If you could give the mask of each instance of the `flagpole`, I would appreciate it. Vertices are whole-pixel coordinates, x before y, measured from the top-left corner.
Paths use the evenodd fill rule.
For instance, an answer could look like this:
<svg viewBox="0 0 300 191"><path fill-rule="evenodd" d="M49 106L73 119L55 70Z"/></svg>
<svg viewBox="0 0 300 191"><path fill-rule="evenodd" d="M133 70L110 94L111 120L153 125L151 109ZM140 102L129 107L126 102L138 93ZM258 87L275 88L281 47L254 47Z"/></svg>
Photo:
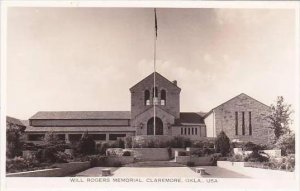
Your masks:
<svg viewBox="0 0 300 191"><path fill-rule="evenodd" d="M154 113L154 135L156 135L156 106L155 102L156 94L156 47L157 31L157 21L156 12L156 8L154 8L155 19L154 34L154 85L153 89L154 93L153 92L154 98L153 97Z"/></svg>

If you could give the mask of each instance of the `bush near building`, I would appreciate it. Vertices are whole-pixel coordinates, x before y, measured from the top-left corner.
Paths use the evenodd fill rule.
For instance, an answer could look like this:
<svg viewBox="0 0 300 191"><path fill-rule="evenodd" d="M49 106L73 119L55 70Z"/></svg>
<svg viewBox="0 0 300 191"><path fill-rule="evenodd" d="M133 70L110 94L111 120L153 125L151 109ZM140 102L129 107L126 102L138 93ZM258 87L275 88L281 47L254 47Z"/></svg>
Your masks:
<svg viewBox="0 0 300 191"><path fill-rule="evenodd" d="M223 157L224 156L228 155L230 152L230 140L227 136L224 131L221 131L219 135L217 137L215 142L216 152L221 153Z"/></svg>
<svg viewBox="0 0 300 191"><path fill-rule="evenodd" d="M79 152L84 155L91 155L95 153L95 150L96 144L92 137L87 133L89 132L85 132L79 142Z"/></svg>
<svg viewBox="0 0 300 191"><path fill-rule="evenodd" d="M275 144L275 147L279 149L281 149L281 154L284 156L286 156L290 154L295 154L295 134L293 133L286 133L279 138Z"/></svg>

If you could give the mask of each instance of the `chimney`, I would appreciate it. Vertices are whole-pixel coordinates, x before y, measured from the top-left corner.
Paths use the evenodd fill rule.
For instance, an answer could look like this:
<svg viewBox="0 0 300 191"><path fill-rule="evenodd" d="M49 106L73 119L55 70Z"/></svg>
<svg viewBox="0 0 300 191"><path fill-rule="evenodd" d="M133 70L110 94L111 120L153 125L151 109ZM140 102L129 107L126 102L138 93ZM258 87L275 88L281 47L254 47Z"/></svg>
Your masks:
<svg viewBox="0 0 300 191"><path fill-rule="evenodd" d="M177 80L173 80L172 83L177 86Z"/></svg>

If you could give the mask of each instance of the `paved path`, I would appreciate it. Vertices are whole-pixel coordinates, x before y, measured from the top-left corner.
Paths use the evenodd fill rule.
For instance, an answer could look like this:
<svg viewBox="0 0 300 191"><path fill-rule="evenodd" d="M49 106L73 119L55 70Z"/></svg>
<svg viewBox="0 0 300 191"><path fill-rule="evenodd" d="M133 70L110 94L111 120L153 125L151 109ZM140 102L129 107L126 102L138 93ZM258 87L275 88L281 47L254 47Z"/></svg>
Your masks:
<svg viewBox="0 0 300 191"><path fill-rule="evenodd" d="M123 167L119 168L109 167L112 171L112 176L117 177L201 177L199 174L195 173L194 169L195 167L191 168L187 167ZM211 177L216 178L248 178L245 176L229 170L213 166L201 166L210 174L202 177L207 177L207 178ZM74 176L101 176L101 169L106 168L108 167L94 167L79 173Z"/></svg>

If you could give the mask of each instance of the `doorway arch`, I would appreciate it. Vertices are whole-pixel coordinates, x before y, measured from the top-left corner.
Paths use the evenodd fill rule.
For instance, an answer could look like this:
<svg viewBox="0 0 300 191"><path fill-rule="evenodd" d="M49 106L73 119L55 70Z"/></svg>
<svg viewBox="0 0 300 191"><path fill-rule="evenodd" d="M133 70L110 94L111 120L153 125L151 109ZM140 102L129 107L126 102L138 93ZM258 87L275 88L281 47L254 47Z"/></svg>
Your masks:
<svg viewBox="0 0 300 191"><path fill-rule="evenodd" d="M155 135L163 135L163 123L161 119L157 117L155 117L155 124L156 122L155 127L156 125L155 131ZM153 117L149 119L147 123L147 135L154 135L154 117Z"/></svg>

